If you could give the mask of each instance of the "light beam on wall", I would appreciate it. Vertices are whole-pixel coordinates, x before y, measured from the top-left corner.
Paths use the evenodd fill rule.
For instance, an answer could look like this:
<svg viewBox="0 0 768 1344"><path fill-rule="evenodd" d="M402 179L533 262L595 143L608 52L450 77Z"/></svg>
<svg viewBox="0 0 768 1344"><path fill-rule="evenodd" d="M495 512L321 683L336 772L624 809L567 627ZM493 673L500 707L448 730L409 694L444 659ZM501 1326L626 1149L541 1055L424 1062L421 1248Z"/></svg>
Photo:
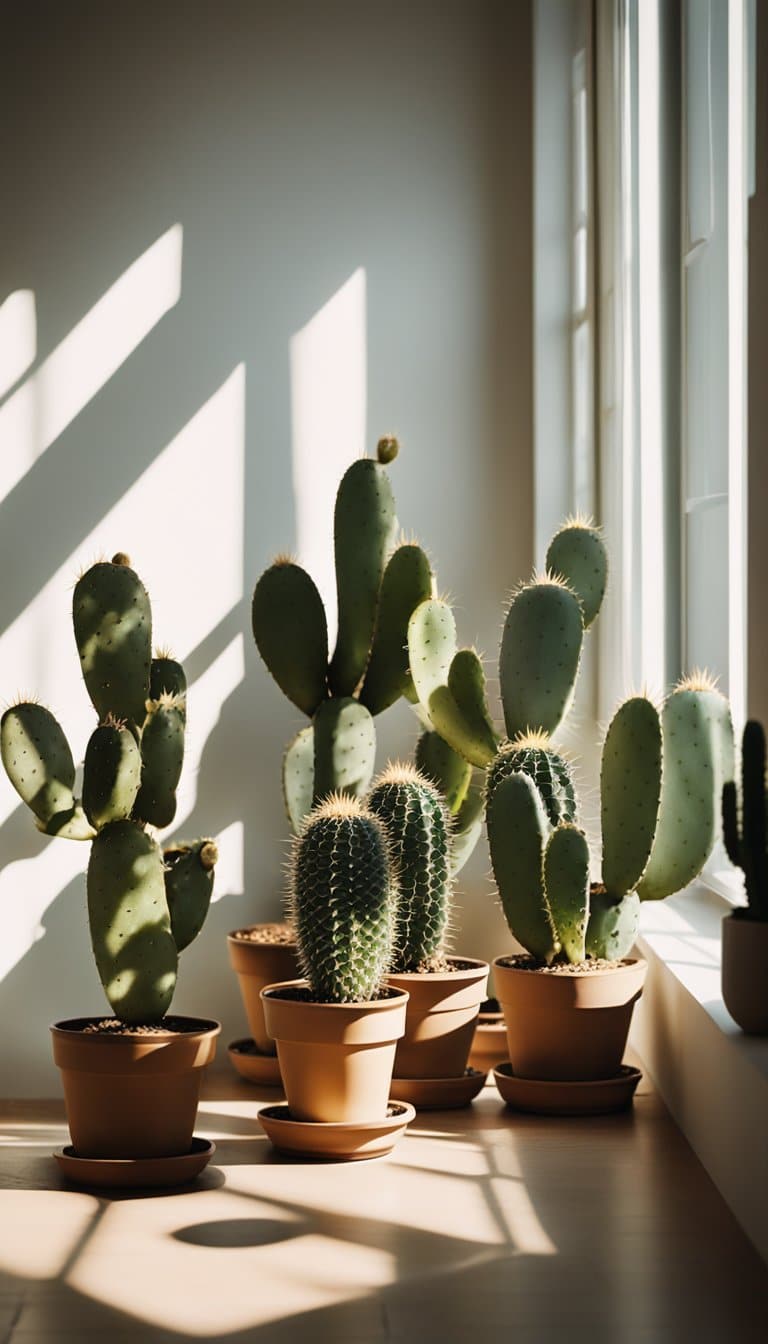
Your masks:
<svg viewBox="0 0 768 1344"><path fill-rule="evenodd" d="M299 562L311 573L322 595L328 615L331 645L335 639L336 599L332 546L334 501L339 479L348 465L365 451L367 398L366 303L366 278L364 268L358 268L303 328L292 337L290 351L293 469L296 527L296 549Z"/></svg>
<svg viewBox="0 0 768 1344"><path fill-rule="evenodd" d="M0 397L4 396L35 360L37 348L35 296L32 290L16 290L0 306Z"/></svg>
<svg viewBox="0 0 768 1344"><path fill-rule="evenodd" d="M0 499L4 498L107 382L181 296L182 224L174 224L121 275L36 370L0 408Z"/></svg>

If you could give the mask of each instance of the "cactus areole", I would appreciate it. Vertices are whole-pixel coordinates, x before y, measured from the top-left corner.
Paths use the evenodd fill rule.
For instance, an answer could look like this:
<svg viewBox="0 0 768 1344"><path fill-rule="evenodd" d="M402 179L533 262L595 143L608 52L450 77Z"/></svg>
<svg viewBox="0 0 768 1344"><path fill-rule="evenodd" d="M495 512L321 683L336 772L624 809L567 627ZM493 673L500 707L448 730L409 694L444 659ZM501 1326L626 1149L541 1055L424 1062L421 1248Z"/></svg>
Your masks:
<svg viewBox="0 0 768 1344"><path fill-rule="evenodd" d="M33 814L37 828L49 835L92 842L87 875L88 916L93 951L101 981L115 1019L126 1029L153 1030L164 1023L176 985L179 954L200 931L210 902L217 848L210 839L163 849L153 830L171 824L176 810L176 791L183 763L186 719L186 682L181 665L166 652L152 656L152 616L149 595L125 553L118 552L111 562L98 561L77 579L73 598L73 625L83 678L98 719L85 752L81 799L75 796L75 765L64 731L50 711L33 701L20 701L5 711L0 722L0 749L7 776Z"/></svg>

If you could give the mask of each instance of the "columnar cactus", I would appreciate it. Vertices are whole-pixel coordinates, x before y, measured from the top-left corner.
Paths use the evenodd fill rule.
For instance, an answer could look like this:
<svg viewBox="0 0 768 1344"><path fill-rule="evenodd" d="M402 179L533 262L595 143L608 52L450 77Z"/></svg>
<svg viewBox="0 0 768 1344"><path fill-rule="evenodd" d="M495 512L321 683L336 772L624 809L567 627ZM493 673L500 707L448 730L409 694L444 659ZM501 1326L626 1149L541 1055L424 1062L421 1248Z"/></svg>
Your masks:
<svg viewBox="0 0 768 1344"><path fill-rule="evenodd" d="M732 863L743 870L745 891L748 903L747 912L749 918L768 922L768 867L766 773L766 743L764 730L759 722L751 720L745 725L742 742L742 776L741 799L739 799L736 783L730 779L723 785L722 802L723 834L727 851Z"/></svg>
<svg viewBox="0 0 768 1344"><path fill-rule="evenodd" d="M396 873L399 895L396 943L392 971L413 972L442 951L450 914L450 822L448 810L437 788L424 776L410 765L393 764L375 781L367 800L367 807L385 826Z"/></svg>
<svg viewBox="0 0 768 1344"><path fill-rule="evenodd" d="M182 667L166 653L151 656L152 620L148 594L125 554L118 553L111 562L97 562L76 582L73 603L73 624L85 684L100 721L87 744L81 802L74 796L75 766L65 734L50 711L31 701L8 708L0 720L0 747L6 774L46 835L92 841L87 881L89 919L93 949L103 987L116 1016L128 1024L160 1022L170 1005L176 982L178 954L201 929L210 901L216 850L211 840L163 851L147 826L165 827L173 820L184 749L186 683Z"/></svg>
<svg viewBox="0 0 768 1344"><path fill-rule="evenodd" d="M589 885L589 849L584 834L567 818L554 825L545 803L528 772L515 771L499 781L489 801L487 819L494 872L510 930L534 957L548 963L557 958L577 963L587 956L612 960L625 956L635 939L640 900L665 898L692 880L703 867L716 840L718 798L733 769L733 736L728 704L709 678L699 674L680 683L669 695L660 714L645 696L630 697L615 713L604 743L601 771L602 881Z"/></svg>
<svg viewBox="0 0 768 1344"><path fill-rule="evenodd" d="M279 556L258 580L253 597L252 622L256 645L271 675L289 699L313 721L289 743L283 762L283 791L288 818L295 834L312 807L333 791L361 797L369 787L374 770L375 742L374 717L404 695L413 695L407 652L408 621L415 608L432 595L433 579L428 557L416 543L394 544L396 529L395 507L386 467L398 454L397 440L387 436L377 444L377 459L362 458L351 465L340 482L335 509L334 532L338 609L338 638L329 662L327 622L322 600L312 578L289 557Z"/></svg>
<svg viewBox="0 0 768 1344"><path fill-rule="evenodd" d="M296 933L302 969L315 1000L326 1003L368 1002L375 997L391 964L397 907L397 884L386 831L375 815L357 798L335 793L313 809L293 843L289 891L291 918Z"/></svg>

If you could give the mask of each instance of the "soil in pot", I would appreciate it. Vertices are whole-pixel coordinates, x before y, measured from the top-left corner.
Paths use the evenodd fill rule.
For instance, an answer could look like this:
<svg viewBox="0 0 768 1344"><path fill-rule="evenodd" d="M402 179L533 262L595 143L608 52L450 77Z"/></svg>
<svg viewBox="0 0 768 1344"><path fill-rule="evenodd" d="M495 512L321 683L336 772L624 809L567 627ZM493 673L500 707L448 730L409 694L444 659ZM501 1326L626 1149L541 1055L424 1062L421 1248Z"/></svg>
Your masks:
<svg viewBox="0 0 768 1344"><path fill-rule="evenodd" d="M266 1029L260 991L269 985L298 978L300 974L298 951L293 931L289 924L274 922L254 925L234 931L227 936L230 962L237 975L250 1033L257 1048L262 1054L274 1057L276 1053L275 1045Z"/></svg>
<svg viewBox="0 0 768 1344"><path fill-rule="evenodd" d="M641 994L647 965L642 959L626 959L620 962L589 961L576 965L558 963L544 968L528 956L498 958L494 963L494 982L505 1020L509 1064L516 1078L571 1081L615 1078L621 1065L634 1004Z"/></svg>
<svg viewBox="0 0 768 1344"><path fill-rule="evenodd" d="M61 1072L72 1145L78 1157L127 1159L176 1157L190 1152L204 1068L214 1059L220 1024L212 1020L171 1016L157 1026L128 1027L110 1018L82 1018L58 1022L51 1027L54 1059Z"/></svg>
<svg viewBox="0 0 768 1344"><path fill-rule="evenodd" d="M386 983L409 993L405 1033L397 1048L394 1069L395 1079L439 1079L462 1078L465 1073L479 1008L486 992L489 967L485 962L456 957L434 959L417 972L390 974Z"/></svg>
<svg viewBox="0 0 768 1344"><path fill-rule="evenodd" d="M287 1101L293 1120L326 1123L374 1122L386 1117L396 1045L405 1030L407 993L387 987L378 999L362 1003L325 1004L313 1001L305 981L294 981L267 987L262 993L267 1031L275 1038Z"/></svg>
<svg viewBox="0 0 768 1344"><path fill-rule="evenodd" d="M738 910L726 916L723 921L722 956L722 992L726 1008L739 1027L747 1034L768 1035L768 976L766 969L768 962L768 922L751 919L747 910Z"/></svg>

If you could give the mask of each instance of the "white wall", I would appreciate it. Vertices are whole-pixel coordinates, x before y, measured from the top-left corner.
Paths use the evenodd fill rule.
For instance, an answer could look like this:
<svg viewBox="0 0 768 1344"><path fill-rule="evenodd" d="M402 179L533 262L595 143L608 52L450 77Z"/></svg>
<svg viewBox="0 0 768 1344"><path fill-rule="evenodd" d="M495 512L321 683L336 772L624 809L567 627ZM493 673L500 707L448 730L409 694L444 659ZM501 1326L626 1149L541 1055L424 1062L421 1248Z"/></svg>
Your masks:
<svg viewBox="0 0 768 1344"><path fill-rule="evenodd" d="M275 550L297 547L295 480L301 496L301 549L323 573L333 490L344 460L393 427L406 445L392 472L402 523L429 547L458 608L461 633L495 658L503 594L532 562L530 6L501 0L396 0L384 7L359 0L189 0L28 3L8 18L0 96L3 234L0 267L0 695L38 690L61 717L81 757L93 720L79 677L67 610L76 570L100 552L128 549L154 597L157 636L186 658L191 677L189 770L174 834L217 833L223 850L216 901L203 934L183 959L175 1007L223 1019L222 1045L245 1029L223 937L229 928L278 913L286 831L278 788L281 748L300 724L257 660L248 629L253 581ZM0 1094L32 1095L58 1091L46 1030L50 1020L103 1008L88 945L84 884L85 847L41 839L3 776L0 798ZM492 953L503 937L479 853L463 885L464 949ZM401 706L380 720L381 753L408 750L415 731Z"/></svg>

